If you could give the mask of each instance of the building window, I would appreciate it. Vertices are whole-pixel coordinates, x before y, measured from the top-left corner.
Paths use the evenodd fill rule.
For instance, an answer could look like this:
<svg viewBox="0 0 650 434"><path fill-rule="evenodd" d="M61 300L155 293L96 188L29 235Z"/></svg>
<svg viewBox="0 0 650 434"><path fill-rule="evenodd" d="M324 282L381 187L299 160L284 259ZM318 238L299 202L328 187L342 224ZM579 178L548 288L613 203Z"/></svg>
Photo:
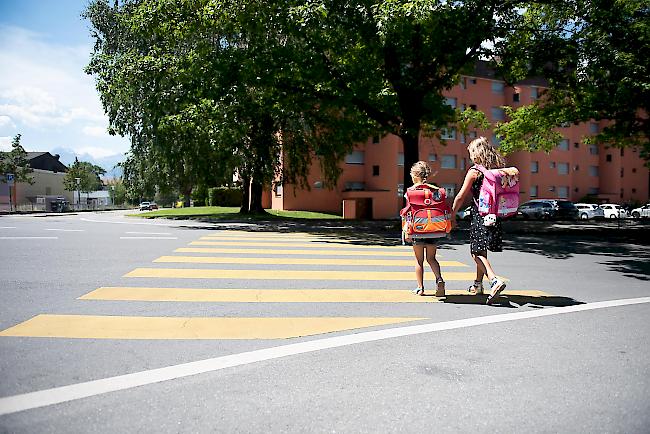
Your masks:
<svg viewBox="0 0 650 434"><path fill-rule="evenodd" d="M624 177L624 168L621 168L620 171L620 176L621 178Z"/></svg>
<svg viewBox="0 0 650 434"><path fill-rule="evenodd" d="M504 83L502 82L492 82L491 87L492 89L492 93L499 94L503 94L504 90Z"/></svg>
<svg viewBox="0 0 650 434"><path fill-rule="evenodd" d="M520 102L520 94L518 92L514 92L516 93L513 93L513 102Z"/></svg>
<svg viewBox="0 0 650 434"><path fill-rule="evenodd" d="M591 155L598 155L599 152L598 147L597 145L590 145L589 147L589 151Z"/></svg>
<svg viewBox="0 0 650 434"><path fill-rule="evenodd" d="M539 171L539 165L538 161L532 161L531 164L531 173L538 173Z"/></svg>
<svg viewBox="0 0 650 434"><path fill-rule="evenodd" d="M501 142L501 140L495 133L492 137L492 143L497 147L499 147Z"/></svg>
<svg viewBox="0 0 650 434"><path fill-rule="evenodd" d="M562 139L559 144L557 148L560 150L567 151L569 150L569 140L567 139Z"/></svg>
<svg viewBox="0 0 650 434"><path fill-rule="evenodd" d="M578 142L574 142L574 148L579 148L579 143Z"/></svg>
<svg viewBox="0 0 650 434"><path fill-rule="evenodd" d="M456 193L456 184L446 184L444 183L440 186L445 189L447 197L450 198L454 197Z"/></svg>
<svg viewBox="0 0 650 434"><path fill-rule="evenodd" d="M470 139L474 139L477 138L477 133L476 131L473 131L469 132L469 135Z"/></svg>
<svg viewBox="0 0 650 434"><path fill-rule="evenodd" d="M275 193L276 197L281 197L283 194L283 185L281 184L275 184Z"/></svg>
<svg viewBox="0 0 650 434"><path fill-rule="evenodd" d="M323 187L323 182L321 181L315 181L313 185L315 189L322 189Z"/></svg>
<svg viewBox="0 0 650 434"><path fill-rule="evenodd" d="M574 171L579 171L579 165L575 165L574 167Z"/></svg>
<svg viewBox="0 0 650 434"><path fill-rule="evenodd" d="M567 163L558 163L557 166L558 174L561 175L567 175L569 172L569 164Z"/></svg>
<svg viewBox="0 0 650 434"><path fill-rule="evenodd" d="M456 138L456 130L453 128L442 128L441 131L441 139L446 140L455 140Z"/></svg>
<svg viewBox="0 0 650 434"><path fill-rule="evenodd" d="M437 154L432 153L428 155L428 160L431 162L433 162L437 161Z"/></svg>
<svg viewBox="0 0 650 434"><path fill-rule="evenodd" d="M457 166L456 161L456 155L443 155L441 159L441 168L444 169L456 169Z"/></svg>
<svg viewBox="0 0 650 434"><path fill-rule="evenodd" d="M593 122L589 124L589 129L590 133L594 134L598 133L599 129L598 124Z"/></svg>
<svg viewBox="0 0 650 434"><path fill-rule="evenodd" d="M360 182L348 181L350 182L346 182L344 188L349 191L360 191L365 189L365 184L364 182Z"/></svg>
<svg viewBox="0 0 650 434"><path fill-rule="evenodd" d="M590 187L588 190L588 194L591 195L598 195L599 193L599 188L597 187Z"/></svg>
<svg viewBox="0 0 650 434"><path fill-rule="evenodd" d="M460 85L462 89L467 89L467 79L466 77L462 77L460 81Z"/></svg>
<svg viewBox="0 0 650 434"><path fill-rule="evenodd" d="M476 111L477 111L477 105L473 104L470 104L470 109Z"/></svg>
<svg viewBox="0 0 650 434"><path fill-rule="evenodd" d="M556 163L554 162L550 162L549 165L550 168L553 169L556 167Z"/></svg>
<svg viewBox="0 0 650 434"><path fill-rule="evenodd" d="M401 198L404 196L404 185L403 183L399 183L398 185L397 183L397 196Z"/></svg>
<svg viewBox="0 0 650 434"><path fill-rule="evenodd" d="M598 177L599 175L599 167L597 166L589 166L589 175L593 177Z"/></svg>
<svg viewBox="0 0 650 434"><path fill-rule="evenodd" d="M372 137L372 142L373 144L377 144L380 143L380 136L378 135L376 135Z"/></svg>
<svg viewBox="0 0 650 434"><path fill-rule="evenodd" d="M537 197L538 193L538 186L536 185L531 185L530 188L530 197Z"/></svg>
<svg viewBox="0 0 650 434"><path fill-rule="evenodd" d="M373 165L372 168L372 176L379 176L380 170L378 165Z"/></svg>
<svg viewBox="0 0 650 434"><path fill-rule="evenodd" d="M623 157L624 157L624 148L621 148L620 151L620 156Z"/></svg>
<svg viewBox="0 0 650 434"><path fill-rule="evenodd" d="M492 107L491 110L492 119L495 121L501 121L505 120L505 112L503 108L499 107Z"/></svg>
<svg viewBox="0 0 650 434"><path fill-rule="evenodd" d="M454 108L454 110L457 106L457 100L456 98L448 97L446 99L446 104L452 108Z"/></svg>
<svg viewBox="0 0 650 434"><path fill-rule="evenodd" d="M606 156L606 160L607 162L611 162L612 160L612 156L611 154L607 154Z"/></svg>
<svg viewBox="0 0 650 434"><path fill-rule="evenodd" d="M536 99L538 98L538 88L536 87L531 87L531 99L535 100Z"/></svg>
<svg viewBox="0 0 650 434"><path fill-rule="evenodd" d="M464 158L460 160L460 170L463 170L463 172L466 168L466 159Z"/></svg>
<svg viewBox="0 0 650 434"><path fill-rule="evenodd" d="M404 166L404 154L402 153L398 153L397 158L397 165L400 166Z"/></svg>
<svg viewBox="0 0 650 434"><path fill-rule="evenodd" d="M477 79L475 78L471 78L470 81L471 84L477 84Z"/></svg>
<svg viewBox="0 0 650 434"><path fill-rule="evenodd" d="M353 151L352 153L348 154L345 158L345 163L350 164L364 164L365 153L362 151Z"/></svg>
<svg viewBox="0 0 650 434"><path fill-rule="evenodd" d="M465 134L461 133L460 135L459 133L459 140L461 144L465 144L466 142Z"/></svg>

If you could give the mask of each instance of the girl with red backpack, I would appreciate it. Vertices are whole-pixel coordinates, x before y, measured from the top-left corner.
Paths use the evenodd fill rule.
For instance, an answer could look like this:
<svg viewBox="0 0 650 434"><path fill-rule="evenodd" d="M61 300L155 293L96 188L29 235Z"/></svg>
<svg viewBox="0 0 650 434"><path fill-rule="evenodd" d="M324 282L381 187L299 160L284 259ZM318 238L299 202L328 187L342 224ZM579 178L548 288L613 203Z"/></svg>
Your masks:
<svg viewBox="0 0 650 434"><path fill-rule="evenodd" d="M436 278L436 297L445 297L445 283L442 276L440 266L436 258L437 247L436 242L438 238L446 236L451 228L451 220L448 207L445 202L445 190L427 183L427 179L431 173L431 169L425 161L419 161L412 166L410 173L414 185L406 190L405 195L407 205L400 213L403 219L403 239L412 243L413 250L416 261L415 268L416 279L418 287L411 292L417 295L424 295L424 286L423 281L424 269L423 265L425 257ZM436 204L448 208L441 215L435 208ZM422 210L429 215L422 219L418 217L418 211Z"/></svg>
<svg viewBox="0 0 650 434"><path fill-rule="evenodd" d="M468 144L469 157L475 165L470 167L466 175L462 186L454 200L452 208L452 226L455 226L456 213L462 206L468 194L472 195L470 235L470 252L476 264L476 281L467 289L474 294L483 294L483 279L486 275L490 282L490 293L487 299L487 304L492 304L501 292L505 289L506 285L504 281L496 275L488 258L488 251L497 252L502 252L502 231L501 220L495 219L487 222L478 210L479 197L484 177L483 171L475 166L479 165L487 169L497 169L505 167L505 159L485 137L479 137Z"/></svg>

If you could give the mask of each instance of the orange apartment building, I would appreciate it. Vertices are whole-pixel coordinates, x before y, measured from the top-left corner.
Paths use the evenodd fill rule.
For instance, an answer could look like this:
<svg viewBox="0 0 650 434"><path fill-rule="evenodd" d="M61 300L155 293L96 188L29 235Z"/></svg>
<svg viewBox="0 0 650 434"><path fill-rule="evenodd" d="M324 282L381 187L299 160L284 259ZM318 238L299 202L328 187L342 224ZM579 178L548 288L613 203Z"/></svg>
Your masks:
<svg viewBox="0 0 650 434"><path fill-rule="evenodd" d="M605 123L591 122L559 129L564 138L556 149L550 152L516 152L507 157L508 163L520 169L521 202L534 198L563 198L578 202L587 195L596 196L601 203L649 202L650 174L636 150L609 149L601 145L586 145L582 137L598 132ZM323 187L318 164L314 164L308 178L311 191L301 190L291 185L276 186L265 201L272 209L316 211L339 214L347 218L396 219L402 205L403 185L403 157L401 141L396 135L369 138L367 142L355 145L353 152L347 156L336 188L331 190ZM544 83L539 80L529 80L510 87L500 80L482 63L478 63L475 75L462 77L460 83L446 94L448 104L454 107L466 108L470 107L483 111L492 123L506 119L501 106L517 107L528 104L536 99ZM421 160L428 161L435 175L431 181L447 189L448 197L452 198L461 186L465 173L471 164L467 156L466 145L475 137L483 135L495 142L496 138L490 131L474 131L466 136L450 130L446 134L444 146L438 139L421 137L419 153Z"/></svg>

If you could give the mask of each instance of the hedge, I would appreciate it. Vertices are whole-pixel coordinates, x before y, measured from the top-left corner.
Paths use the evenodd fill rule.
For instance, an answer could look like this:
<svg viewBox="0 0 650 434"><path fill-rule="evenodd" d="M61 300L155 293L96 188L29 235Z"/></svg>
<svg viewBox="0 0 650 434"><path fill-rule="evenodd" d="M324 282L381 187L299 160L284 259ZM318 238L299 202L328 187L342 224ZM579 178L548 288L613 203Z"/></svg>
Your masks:
<svg viewBox="0 0 650 434"><path fill-rule="evenodd" d="M208 206L240 206L242 201L242 193L241 189L237 188L223 187L208 188Z"/></svg>

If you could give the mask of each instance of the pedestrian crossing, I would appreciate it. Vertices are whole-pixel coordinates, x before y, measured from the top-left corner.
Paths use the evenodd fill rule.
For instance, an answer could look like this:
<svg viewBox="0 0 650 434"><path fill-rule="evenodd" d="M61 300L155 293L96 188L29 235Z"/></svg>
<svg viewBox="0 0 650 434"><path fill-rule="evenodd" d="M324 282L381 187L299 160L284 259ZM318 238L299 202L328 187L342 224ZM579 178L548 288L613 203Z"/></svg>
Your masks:
<svg viewBox="0 0 650 434"><path fill-rule="evenodd" d="M135 268L124 275L122 280L128 285L99 287L78 298L84 303L108 301L125 302L177 303L181 306L190 303L210 303L212 316L177 316L75 315L44 313L0 332L0 336L43 337L81 339L281 339L412 322L427 319L432 312L422 316L420 310L411 316L373 316L371 308L356 308L357 316L319 316L318 306L331 306L337 303L355 303L359 305L405 303L412 305L442 301L433 296L419 297L408 291L415 281L412 252L409 246L360 244L333 236L277 232L261 233L222 230L210 235L205 235L168 255L153 259L152 266ZM232 311L233 303L251 303L260 306L303 303L313 307L306 316L267 316L268 308L260 309L260 316L228 316L219 313ZM439 259L446 282L473 281L476 272L469 265L458 261ZM549 295L540 291L505 291L505 295L511 294L535 297ZM448 296L472 297L462 290L447 289ZM178 282L191 282L188 288ZM432 280L428 269L426 279Z"/></svg>

